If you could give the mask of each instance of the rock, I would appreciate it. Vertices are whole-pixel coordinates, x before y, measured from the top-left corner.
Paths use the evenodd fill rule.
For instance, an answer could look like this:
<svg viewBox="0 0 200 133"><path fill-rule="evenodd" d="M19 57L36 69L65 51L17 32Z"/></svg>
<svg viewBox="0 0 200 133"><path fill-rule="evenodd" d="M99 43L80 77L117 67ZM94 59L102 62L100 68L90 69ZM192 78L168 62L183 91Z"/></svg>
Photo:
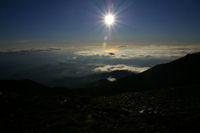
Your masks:
<svg viewBox="0 0 200 133"><path fill-rule="evenodd" d="M138 112L141 114L143 114L145 110L143 109Z"/></svg>

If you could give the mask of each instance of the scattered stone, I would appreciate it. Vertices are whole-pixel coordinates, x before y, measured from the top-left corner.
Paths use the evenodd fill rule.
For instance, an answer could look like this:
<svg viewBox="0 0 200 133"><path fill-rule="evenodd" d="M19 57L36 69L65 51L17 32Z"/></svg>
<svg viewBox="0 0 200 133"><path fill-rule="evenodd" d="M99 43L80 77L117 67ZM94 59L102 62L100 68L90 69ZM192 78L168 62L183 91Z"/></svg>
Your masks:
<svg viewBox="0 0 200 133"><path fill-rule="evenodd" d="M138 112L141 114L143 114L145 110L143 109Z"/></svg>

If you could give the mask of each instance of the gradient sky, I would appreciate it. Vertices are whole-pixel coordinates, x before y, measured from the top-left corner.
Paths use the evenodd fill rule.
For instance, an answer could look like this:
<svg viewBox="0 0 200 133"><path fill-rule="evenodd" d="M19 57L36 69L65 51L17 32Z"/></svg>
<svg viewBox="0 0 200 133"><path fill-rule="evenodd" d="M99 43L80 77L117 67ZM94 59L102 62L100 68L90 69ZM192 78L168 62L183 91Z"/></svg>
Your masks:
<svg viewBox="0 0 200 133"><path fill-rule="evenodd" d="M198 0L1 0L0 5L0 48L9 47L18 47L39 45L37 46L46 45L66 45L85 44L102 43L106 34L106 29L104 24L102 21L102 16L106 11L109 4L111 9L116 14L118 23L112 28L112 42L117 43L142 43L149 44L147 43L168 44L200 44L200 1Z"/></svg>
<svg viewBox="0 0 200 133"><path fill-rule="evenodd" d="M103 72L109 72L117 70L125 70L138 73L146 70L158 64L166 63L181 57L189 53L200 52L200 0L1 0L0 7L0 79L29 79L46 84L67 77L80 77ZM116 23L112 26L110 31L104 23L104 15L110 10L116 17Z"/></svg>

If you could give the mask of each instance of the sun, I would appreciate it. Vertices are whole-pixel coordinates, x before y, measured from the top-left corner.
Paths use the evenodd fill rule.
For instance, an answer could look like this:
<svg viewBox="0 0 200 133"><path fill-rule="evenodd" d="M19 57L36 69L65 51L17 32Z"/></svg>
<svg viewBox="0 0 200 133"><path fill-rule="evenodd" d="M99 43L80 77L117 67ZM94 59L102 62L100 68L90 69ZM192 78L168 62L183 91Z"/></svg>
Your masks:
<svg viewBox="0 0 200 133"><path fill-rule="evenodd" d="M106 14L104 20L106 25L109 26L113 25L115 21L115 16L111 14L107 14L107 16Z"/></svg>

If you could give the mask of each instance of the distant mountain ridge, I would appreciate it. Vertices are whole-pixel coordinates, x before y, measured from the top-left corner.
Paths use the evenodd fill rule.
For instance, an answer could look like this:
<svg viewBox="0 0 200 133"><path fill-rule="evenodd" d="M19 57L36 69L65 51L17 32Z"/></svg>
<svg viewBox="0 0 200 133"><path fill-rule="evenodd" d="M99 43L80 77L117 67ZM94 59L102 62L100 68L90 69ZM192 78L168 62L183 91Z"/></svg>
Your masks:
<svg viewBox="0 0 200 133"><path fill-rule="evenodd" d="M135 89L144 88L168 87L173 86L178 86L183 85L181 86L195 84L199 84L200 66L200 51L199 53L189 54L183 57L173 61L169 63L157 65L154 67L137 75L133 75L129 76L117 81L114 85L121 88L126 87Z"/></svg>
<svg viewBox="0 0 200 133"><path fill-rule="evenodd" d="M122 70L115 70L117 71L108 72L98 73L84 76L78 77L66 77L54 80L48 83L47 82L47 86L49 84L51 86L56 87L60 87L77 88L84 88L89 86L93 84L103 80L103 81L107 81L107 78L110 77L115 78L117 80L134 74L133 72Z"/></svg>

